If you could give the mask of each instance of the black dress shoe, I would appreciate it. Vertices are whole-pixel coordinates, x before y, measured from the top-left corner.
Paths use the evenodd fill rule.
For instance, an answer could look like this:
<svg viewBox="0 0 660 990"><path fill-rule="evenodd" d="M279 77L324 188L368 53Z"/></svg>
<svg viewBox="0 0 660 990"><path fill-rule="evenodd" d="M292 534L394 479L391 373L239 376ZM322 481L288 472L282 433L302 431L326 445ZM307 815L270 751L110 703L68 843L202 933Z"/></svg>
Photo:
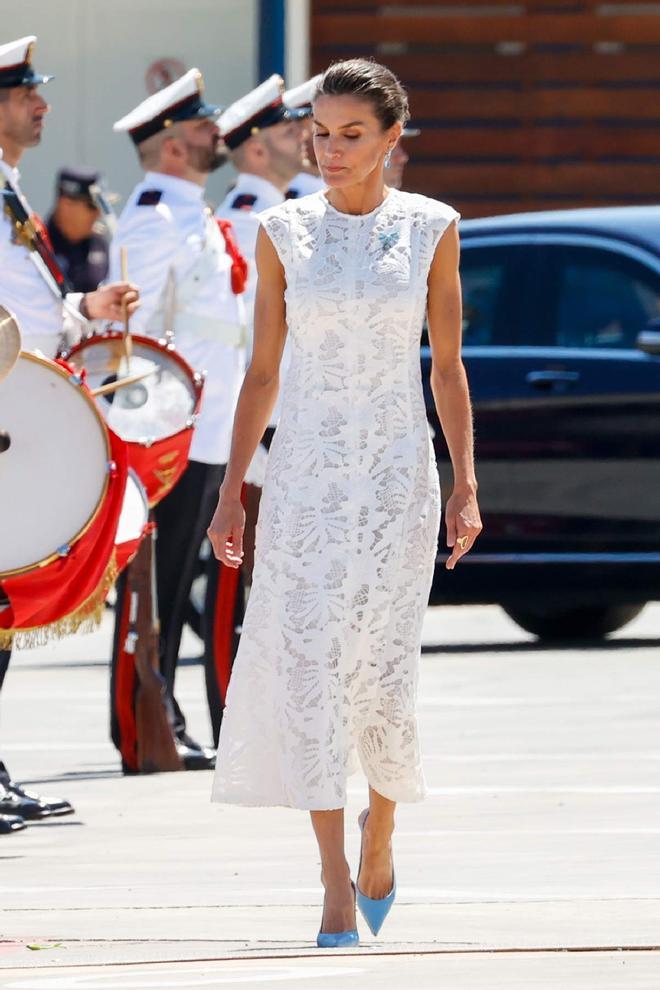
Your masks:
<svg viewBox="0 0 660 990"><path fill-rule="evenodd" d="M57 816L61 816L73 813L74 809L70 802L63 799L47 798L25 789L17 784L11 782L7 788L8 793L20 799L26 800L36 804L42 809L43 814L36 817ZM28 817L22 811L18 813L24 817Z"/></svg>
<svg viewBox="0 0 660 990"><path fill-rule="evenodd" d="M50 811L43 805L39 801L22 794L18 794L0 784L0 815L18 816L22 819L29 820L35 820L44 818L50 816Z"/></svg>
<svg viewBox="0 0 660 990"><path fill-rule="evenodd" d="M189 746L176 739L176 749L183 763L185 770L211 770L215 768L216 757L215 750L197 745L195 748Z"/></svg>
<svg viewBox="0 0 660 990"><path fill-rule="evenodd" d="M26 828L26 823L22 817L14 815L8 815L0 814L0 835L9 834Z"/></svg>
<svg viewBox="0 0 660 990"><path fill-rule="evenodd" d="M204 747L192 737L188 733L185 729L181 729L175 728L175 737L177 742L190 749L194 750L203 751Z"/></svg>

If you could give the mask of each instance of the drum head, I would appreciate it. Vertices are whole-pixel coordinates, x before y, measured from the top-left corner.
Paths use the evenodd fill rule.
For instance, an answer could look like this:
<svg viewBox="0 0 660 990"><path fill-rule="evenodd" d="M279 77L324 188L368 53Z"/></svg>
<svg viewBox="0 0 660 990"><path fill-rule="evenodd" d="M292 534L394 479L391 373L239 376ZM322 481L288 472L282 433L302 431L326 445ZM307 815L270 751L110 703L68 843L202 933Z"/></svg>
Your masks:
<svg viewBox="0 0 660 990"><path fill-rule="evenodd" d="M139 539L148 521L149 509L145 490L134 470L129 469L123 503L115 541L117 545Z"/></svg>
<svg viewBox="0 0 660 990"><path fill-rule="evenodd" d="M92 390L122 378L145 375L142 381L120 388L96 399L101 412L110 427L125 441L149 443L172 436L186 427L195 411L196 397L192 379L180 362L156 342L151 345L132 339L132 355L127 362L122 339L99 336L91 338L72 350L71 358L76 364L86 369L87 382Z"/></svg>
<svg viewBox="0 0 660 990"><path fill-rule="evenodd" d="M49 360L22 352L12 372L0 387L0 427L9 434L10 446L0 456L0 579L46 562L62 548L73 544L95 517L104 497L108 482L109 445L107 432L94 403L79 385L73 383L71 375Z"/></svg>
<svg viewBox="0 0 660 990"><path fill-rule="evenodd" d="M17 362L21 347L21 336L18 324L14 316L4 307L0 305L0 382L7 376ZM3 426L0 422L0 430Z"/></svg>

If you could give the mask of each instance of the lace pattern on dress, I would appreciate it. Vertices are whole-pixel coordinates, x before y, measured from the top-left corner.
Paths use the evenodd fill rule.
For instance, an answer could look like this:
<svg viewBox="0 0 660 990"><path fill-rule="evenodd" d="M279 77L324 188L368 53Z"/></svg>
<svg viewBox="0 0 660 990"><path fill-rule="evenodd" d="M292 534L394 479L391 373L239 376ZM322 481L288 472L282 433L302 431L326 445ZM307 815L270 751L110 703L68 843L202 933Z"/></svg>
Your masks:
<svg viewBox="0 0 660 990"><path fill-rule="evenodd" d="M360 764L373 788L394 801L419 801L425 793L415 710L421 631L437 551L440 493L421 384L419 343L426 308L428 271L440 236L458 215L449 205L392 190L381 206L364 217L334 211L322 193L290 201L259 216L285 268L287 320L293 355L284 390L281 419L270 453L259 518L254 580L223 719L213 795L214 800L243 804L280 805L317 810L343 807L346 802L346 777Z"/></svg>

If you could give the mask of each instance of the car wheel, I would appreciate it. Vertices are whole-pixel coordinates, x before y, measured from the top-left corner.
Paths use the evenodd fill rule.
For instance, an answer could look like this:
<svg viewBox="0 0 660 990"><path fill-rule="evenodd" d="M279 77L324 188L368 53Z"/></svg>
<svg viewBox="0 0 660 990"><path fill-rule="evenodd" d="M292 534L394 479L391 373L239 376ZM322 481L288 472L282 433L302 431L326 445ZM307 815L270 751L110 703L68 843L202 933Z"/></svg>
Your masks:
<svg viewBox="0 0 660 990"><path fill-rule="evenodd" d="M624 626L637 616L645 606L645 603L634 605L604 606L583 607L571 609L533 609L504 607L504 611L522 628L543 640L586 639L600 638Z"/></svg>

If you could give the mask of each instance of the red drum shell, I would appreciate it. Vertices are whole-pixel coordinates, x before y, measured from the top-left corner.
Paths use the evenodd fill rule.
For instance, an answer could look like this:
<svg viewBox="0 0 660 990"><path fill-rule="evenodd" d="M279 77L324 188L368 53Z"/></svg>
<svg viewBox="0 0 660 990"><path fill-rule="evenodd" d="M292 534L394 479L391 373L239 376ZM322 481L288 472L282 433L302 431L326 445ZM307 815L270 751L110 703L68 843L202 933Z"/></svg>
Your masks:
<svg viewBox="0 0 660 990"><path fill-rule="evenodd" d="M126 444L102 424L103 430L107 433L110 464L102 498L91 520L81 533L71 539L71 544L64 555L51 557L19 572L1 576L0 597L8 601L0 609L0 645L10 645L12 638L24 646L47 639L52 635L63 635L74 632L84 624L97 620L104 600L117 574L115 550L115 538L124 497L128 468ZM53 374L74 374L61 362L55 363L28 355L29 360L53 366ZM63 441L62 456L66 457L66 446ZM83 384L81 393L88 395ZM92 409L95 404L87 397Z"/></svg>
<svg viewBox="0 0 660 990"><path fill-rule="evenodd" d="M161 365L171 364L186 381L191 397L189 415L179 428L167 435L145 442L122 436L128 448L129 465L135 470L146 490L150 508L154 507L175 485L187 466L195 421L200 409L203 389L203 378L193 371L183 357L170 345L146 336L131 334L133 355L153 355L154 361ZM69 350L66 355L67 360L84 369L89 383L92 349L113 346L116 353L123 353L123 333L119 331L106 331L84 339ZM106 412L99 397L98 401L102 414ZM122 431L115 426L120 436Z"/></svg>

